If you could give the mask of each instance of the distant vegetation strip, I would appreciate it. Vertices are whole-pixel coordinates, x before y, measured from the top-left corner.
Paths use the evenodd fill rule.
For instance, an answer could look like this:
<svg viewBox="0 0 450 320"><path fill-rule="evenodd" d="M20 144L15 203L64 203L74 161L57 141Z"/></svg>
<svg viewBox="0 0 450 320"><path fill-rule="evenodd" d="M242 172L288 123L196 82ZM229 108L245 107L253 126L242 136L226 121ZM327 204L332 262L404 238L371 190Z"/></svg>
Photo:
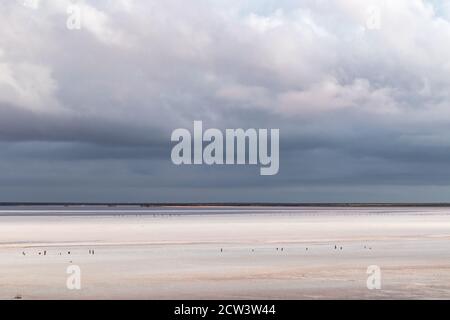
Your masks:
<svg viewBox="0 0 450 320"><path fill-rule="evenodd" d="M221 202L215 203L139 203L94 203L88 202L84 203L80 202L72 202L68 203L62 202L0 202L0 206L62 206L68 207L73 206L99 206L114 207L118 206L149 207L278 207L357 207L437 207L450 207L450 203L272 203L268 202L260 203Z"/></svg>

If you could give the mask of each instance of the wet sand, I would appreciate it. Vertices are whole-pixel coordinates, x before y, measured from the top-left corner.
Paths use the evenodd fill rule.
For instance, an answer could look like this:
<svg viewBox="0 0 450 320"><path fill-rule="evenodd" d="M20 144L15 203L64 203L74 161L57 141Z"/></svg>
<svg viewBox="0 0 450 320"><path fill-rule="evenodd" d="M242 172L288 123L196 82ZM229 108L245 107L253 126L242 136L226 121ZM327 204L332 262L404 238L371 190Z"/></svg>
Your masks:
<svg viewBox="0 0 450 320"><path fill-rule="evenodd" d="M90 213L65 215L63 210L46 215L41 212L16 216L12 213L0 213L0 299L47 299L305 299L318 298L407 299L450 299L450 208L274 208L266 210L238 208L232 212L227 209L190 209L186 216L182 207L171 211L144 210L127 213L113 207L114 215ZM381 267L381 290L368 290L366 270L371 264ZM70 290L66 287L67 269L72 264L81 268L81 290Z"/></svg>

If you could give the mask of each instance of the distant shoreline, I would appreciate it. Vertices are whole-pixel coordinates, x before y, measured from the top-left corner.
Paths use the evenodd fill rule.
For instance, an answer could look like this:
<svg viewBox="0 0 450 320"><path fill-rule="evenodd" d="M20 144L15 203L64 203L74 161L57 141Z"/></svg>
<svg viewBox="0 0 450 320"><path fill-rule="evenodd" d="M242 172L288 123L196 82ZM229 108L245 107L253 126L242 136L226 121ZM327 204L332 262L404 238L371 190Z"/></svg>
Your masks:
<svg viewBox="0 0 450 320"><path fill-rule="evenodd" d="M103 203L89 202L84 203L82 202L0 202L0 207L10 206L63 206L67 207L82 206L89 206L116 207L120 206L137 207L142 207L146 208L153 207L229 207L450 207L450 203L272 203L266 202L262 203L254 202L243 203L239 202L228 202L206 203L129 203L123 202L113 203L101 202Z"/></svg>

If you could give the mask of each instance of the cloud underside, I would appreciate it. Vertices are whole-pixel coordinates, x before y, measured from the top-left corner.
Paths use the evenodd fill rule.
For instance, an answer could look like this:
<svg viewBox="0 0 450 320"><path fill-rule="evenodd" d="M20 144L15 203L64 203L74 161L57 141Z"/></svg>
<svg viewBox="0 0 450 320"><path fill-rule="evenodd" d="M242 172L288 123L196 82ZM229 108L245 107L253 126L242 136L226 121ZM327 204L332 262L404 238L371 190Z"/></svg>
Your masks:
<svg viewBox="0 0 450 320"><path fill-rule="evenodd" d="M77 1L81 16L81 30L67 29L68 8L73 2L41 0L36 8L24 6L22 1L8 1L0 5L0 201L16 200L157 201L362 201L450 201L448 176L450 161L450 6L448 1L401 0L397 1L195 1ZM177 128L192 128L193 120L202 120L206 127L225 128L280 128L280 173L274 177L258 177L258 167L174 167L170 160L170 133Z"/></svg>

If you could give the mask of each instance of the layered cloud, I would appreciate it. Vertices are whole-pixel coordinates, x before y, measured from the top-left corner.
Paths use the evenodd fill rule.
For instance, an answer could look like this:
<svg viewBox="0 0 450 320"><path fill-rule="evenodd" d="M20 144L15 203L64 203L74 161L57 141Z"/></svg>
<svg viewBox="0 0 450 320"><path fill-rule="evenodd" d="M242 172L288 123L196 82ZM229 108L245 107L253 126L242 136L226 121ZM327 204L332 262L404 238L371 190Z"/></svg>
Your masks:
<svg viewBox="0 0 450 320"><path fill-rule="evenodd" d="M90 200L195 201L257 200L286 201L396 201L395 196L386 196L385 188L397 188L398 201L406 201L409 194L401 190L412 190L411 199L426 193L424 201L447 200L450 127L450 8L448 1L401 0L397 1L288 1L141 1L137 0L83 1L18 0L0 3L0 138L3 152L0 156L2 200L50 200L56 189L58 200ZM190 168L173 167L170 161L170 132L175 128L192 126L193 120L203 120L207 126L223 128L281 128L280 174L265 180L256 176L256 168ZM68 21L76 11L80 13L80 29L68 29ZM425 191L432 185L439 185L436 196ZM34 196L37 185L46 185ZM84 190L84 183L93 186Z"/></svg>

